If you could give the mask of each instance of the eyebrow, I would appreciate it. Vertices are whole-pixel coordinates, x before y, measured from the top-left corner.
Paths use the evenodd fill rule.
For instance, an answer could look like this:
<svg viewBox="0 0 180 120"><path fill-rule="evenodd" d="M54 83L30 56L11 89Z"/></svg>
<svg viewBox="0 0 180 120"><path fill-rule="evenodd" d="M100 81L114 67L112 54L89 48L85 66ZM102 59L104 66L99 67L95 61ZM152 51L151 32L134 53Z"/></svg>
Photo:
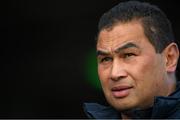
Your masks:
<svg viewBox="0 0 180 120"><path fill-rule="evenodd" d="M101 56L99 55L105 56L109 55L109 52L105 52L100 50L97 50L96 56Z"/></svg>
<svg viewBox="0 0 180 120"><path fill-rule="evenodd" d="M128 43L127 43L124 45L120 47L115 50L115 53L118 53L126 49L131 48L138 48L139 50L139 46L138 46L135 44L131 42L130 42Z"/></svg>
<svg viewBox="0 0 180 120"><path fill-rule="evenodd" d="M131 42L126 43L125 45L121 46L115 50L115 53L119 53L124 50L130 48L138 48L140 47L135 44ZM109 55L109 52L101 51L102 50L97 50L97 54L96 52L97 56L101 55L104 56Z"/></svg>

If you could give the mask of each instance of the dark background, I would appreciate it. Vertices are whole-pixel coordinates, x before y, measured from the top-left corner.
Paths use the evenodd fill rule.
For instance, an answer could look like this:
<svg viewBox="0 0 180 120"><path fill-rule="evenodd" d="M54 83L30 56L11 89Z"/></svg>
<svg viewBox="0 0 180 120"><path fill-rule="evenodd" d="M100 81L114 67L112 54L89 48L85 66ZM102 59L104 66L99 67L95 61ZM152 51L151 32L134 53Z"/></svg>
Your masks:
<svg viewBox="0 0 180 120"><path fill-rule="evenodd" d="M87 82L84 72L84 66L88 52L94 48L95 48L95 40L94 40L96 33L98 20L102 13L106 11L120 1L126 1L124 0L48 0L8 0L8 7L2 10L1 19L1 38L0 42L1 50L1 65L2 70L0 79L0 118L86 118L83 112L82 105L84 101L89 102L96 101L100 103L103 98L101 91L97 90ZM179 14L180 8L177 2L169 0L148 0L160 7L167 15L171 21L174 29L176 39L178 40L180 37L179 33L180 29ZM1 4L2 8L5 5Z"/></svg>

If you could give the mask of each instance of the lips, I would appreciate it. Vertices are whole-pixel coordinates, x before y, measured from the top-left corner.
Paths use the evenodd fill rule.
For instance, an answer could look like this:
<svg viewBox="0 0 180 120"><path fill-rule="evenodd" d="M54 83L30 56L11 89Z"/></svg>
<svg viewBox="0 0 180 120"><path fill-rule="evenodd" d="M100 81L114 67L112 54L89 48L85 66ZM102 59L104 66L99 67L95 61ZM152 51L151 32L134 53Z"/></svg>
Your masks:
<svg viewBox="0 0 180 120"><path fill-rule="evenodd" d="M112 95L116 98L121 98L125 97L129 95L130 91L133 87L132 86L122 85L120 86L114 87L111 89L112 93Z"/></svg>

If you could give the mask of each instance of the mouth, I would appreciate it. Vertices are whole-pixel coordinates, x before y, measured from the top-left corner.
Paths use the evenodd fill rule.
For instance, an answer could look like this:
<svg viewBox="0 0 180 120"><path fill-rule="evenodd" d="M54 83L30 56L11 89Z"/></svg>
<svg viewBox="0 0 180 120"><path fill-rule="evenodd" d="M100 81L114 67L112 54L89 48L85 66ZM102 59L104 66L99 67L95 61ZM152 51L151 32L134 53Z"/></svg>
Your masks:
<svg viewBox="0 0 180 120"><path fill-rule="evenodd" d="M112 95L116 98L123 98L129 95L130 94L130 90L134 87L130 86L123 85L121 86L114 87L111 89Z"/></svg>

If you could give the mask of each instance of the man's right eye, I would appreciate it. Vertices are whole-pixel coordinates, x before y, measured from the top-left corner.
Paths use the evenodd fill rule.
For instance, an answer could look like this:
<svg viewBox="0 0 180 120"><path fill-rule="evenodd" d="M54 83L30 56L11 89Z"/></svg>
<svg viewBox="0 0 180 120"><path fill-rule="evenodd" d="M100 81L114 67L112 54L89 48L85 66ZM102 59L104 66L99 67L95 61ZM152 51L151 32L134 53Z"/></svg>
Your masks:
<svg viewBox="0 0 180 120"><path fill-rule="evenodd" d="M110 57L105 57L101 59L100 62L100 63L104 63L112 61L112 58Z"/></svg>

